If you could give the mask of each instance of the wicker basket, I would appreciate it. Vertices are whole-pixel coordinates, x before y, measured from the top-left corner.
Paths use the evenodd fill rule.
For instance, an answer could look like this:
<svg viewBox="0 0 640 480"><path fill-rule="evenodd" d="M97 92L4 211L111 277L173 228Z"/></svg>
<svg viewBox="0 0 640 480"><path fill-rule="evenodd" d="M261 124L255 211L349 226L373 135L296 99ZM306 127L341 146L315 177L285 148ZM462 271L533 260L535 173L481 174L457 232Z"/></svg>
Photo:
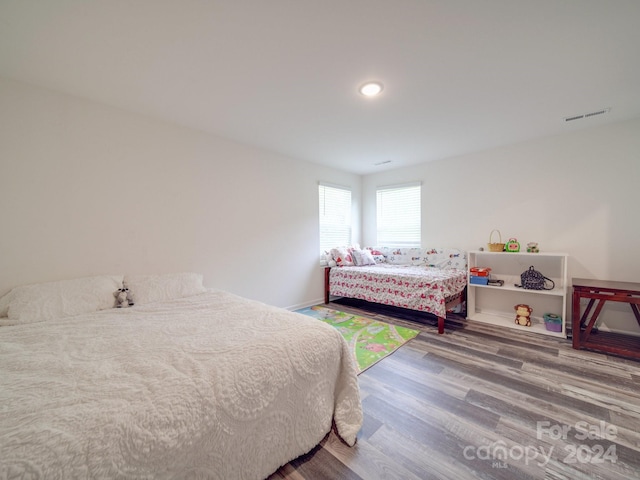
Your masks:
<svg viewBox="0 0 640 480"><path fill-rule="evenodd" d="M490 234L490 239L488 245L488 250L491 252L500 252L504 251L505 243L492 243L492 237L494 232L497 232L499 236L499 242L502 242L501 237L500 231L498 230L493 230Z"/></svg>

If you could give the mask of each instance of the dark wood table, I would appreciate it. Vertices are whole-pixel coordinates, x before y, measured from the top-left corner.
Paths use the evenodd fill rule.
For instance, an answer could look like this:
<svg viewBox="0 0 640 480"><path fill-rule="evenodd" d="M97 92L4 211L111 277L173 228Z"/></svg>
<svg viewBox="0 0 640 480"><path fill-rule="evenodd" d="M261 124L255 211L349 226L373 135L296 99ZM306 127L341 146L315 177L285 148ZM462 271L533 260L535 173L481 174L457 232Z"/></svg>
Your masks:
<svg viewBox="0 0 640 480"><path fill-rule="evenodd" d="M638 305L640 301L640 283L622 282L575 278L571 280L573 285L572 322L572 331L573 349L579 349L584 348L629 357L640 359L640 337L615 333L598 331L594 328L604 305L607 301L622 302L629 304L639 326L640 324L640 313ZM581 312L581 302L582 298L589 299L584 312Z"/></svg>

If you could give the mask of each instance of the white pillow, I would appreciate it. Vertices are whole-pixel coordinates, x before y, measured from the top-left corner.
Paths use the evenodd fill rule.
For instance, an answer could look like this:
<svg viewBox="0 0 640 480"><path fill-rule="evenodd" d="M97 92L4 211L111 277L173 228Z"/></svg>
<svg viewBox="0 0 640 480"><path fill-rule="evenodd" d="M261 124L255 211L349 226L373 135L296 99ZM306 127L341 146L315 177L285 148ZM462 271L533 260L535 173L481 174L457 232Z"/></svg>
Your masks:
<svg viewBox="0 0 640 480"><path fill-rule="evenodd" d="M12 290L0 298L0 317L7 317L10 303L13 297L13 290Z"/></svg>
<svg viewBox="0 0 640 480"><path fill-rule="evenodd" d="M175 273L160 275L143 275L125 276L124 282L134 299L135 305L140 305L149 303L165 301L196 295L205 292L206 288L203 285L203 275L195 273L188 272L186 273Z"/></svg>
<svg viewBox="0 0 640 480"><path fill-rule="evenodd" d="M353 257L356 265L360 266L371 265L375 265L376 262L372 254L369 250L353 250Z"/></svg>
<svg viewBox="0 0 640 480"><path fill-rule="evenodd" d="M109 276L105 275L22 286L15 288L6 296L10 296L8 308L9 323L13 324L32 323L40 322L56 318L76 315L93 312L113 307L115 302L114 292L122 285L123 275L117 275Z"/></svg>

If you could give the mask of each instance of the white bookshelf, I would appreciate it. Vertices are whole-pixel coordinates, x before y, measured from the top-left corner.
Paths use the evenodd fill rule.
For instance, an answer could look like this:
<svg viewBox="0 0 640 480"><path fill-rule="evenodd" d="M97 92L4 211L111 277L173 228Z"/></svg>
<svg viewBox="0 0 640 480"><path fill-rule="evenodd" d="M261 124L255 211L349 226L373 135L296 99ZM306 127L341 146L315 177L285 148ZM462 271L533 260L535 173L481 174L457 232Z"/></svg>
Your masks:
<svg viewBox="0 0 640 480"><path fill-rule="evenodd" d="M491 267L491 278L505 281L503 286L480 285L468 283L467 304L467 319L487 324L553 336L566 337L567 307L568 255L563 253L494 252L484 251L469 251L468 256L469 269L473 267ZM555 288L551 290L529 290L514 286L521 283L520 275L531 266L555 282ZM528 327L515 324L516 316L514 306L518 304L526 304L534 308L531 317L532 325ZM543 318L544 313L558 314L562 319L562 332L554 332L546 329Z"/></svg>

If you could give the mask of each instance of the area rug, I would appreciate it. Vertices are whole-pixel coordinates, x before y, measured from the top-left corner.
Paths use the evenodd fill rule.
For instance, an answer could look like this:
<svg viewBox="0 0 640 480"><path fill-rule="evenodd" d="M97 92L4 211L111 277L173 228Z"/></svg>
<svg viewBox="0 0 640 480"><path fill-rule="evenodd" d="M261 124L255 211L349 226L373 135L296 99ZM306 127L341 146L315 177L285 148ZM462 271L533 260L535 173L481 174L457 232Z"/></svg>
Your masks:
<svg viewBox="0 0 640 480"><path fill-rule="evenodd" d="M417 336L419 331L335 310L320 306L313 306L296 311L318 319L335 327L347 341L356 362L358 373L362 372L395 351L408 341Z"/></svg>

